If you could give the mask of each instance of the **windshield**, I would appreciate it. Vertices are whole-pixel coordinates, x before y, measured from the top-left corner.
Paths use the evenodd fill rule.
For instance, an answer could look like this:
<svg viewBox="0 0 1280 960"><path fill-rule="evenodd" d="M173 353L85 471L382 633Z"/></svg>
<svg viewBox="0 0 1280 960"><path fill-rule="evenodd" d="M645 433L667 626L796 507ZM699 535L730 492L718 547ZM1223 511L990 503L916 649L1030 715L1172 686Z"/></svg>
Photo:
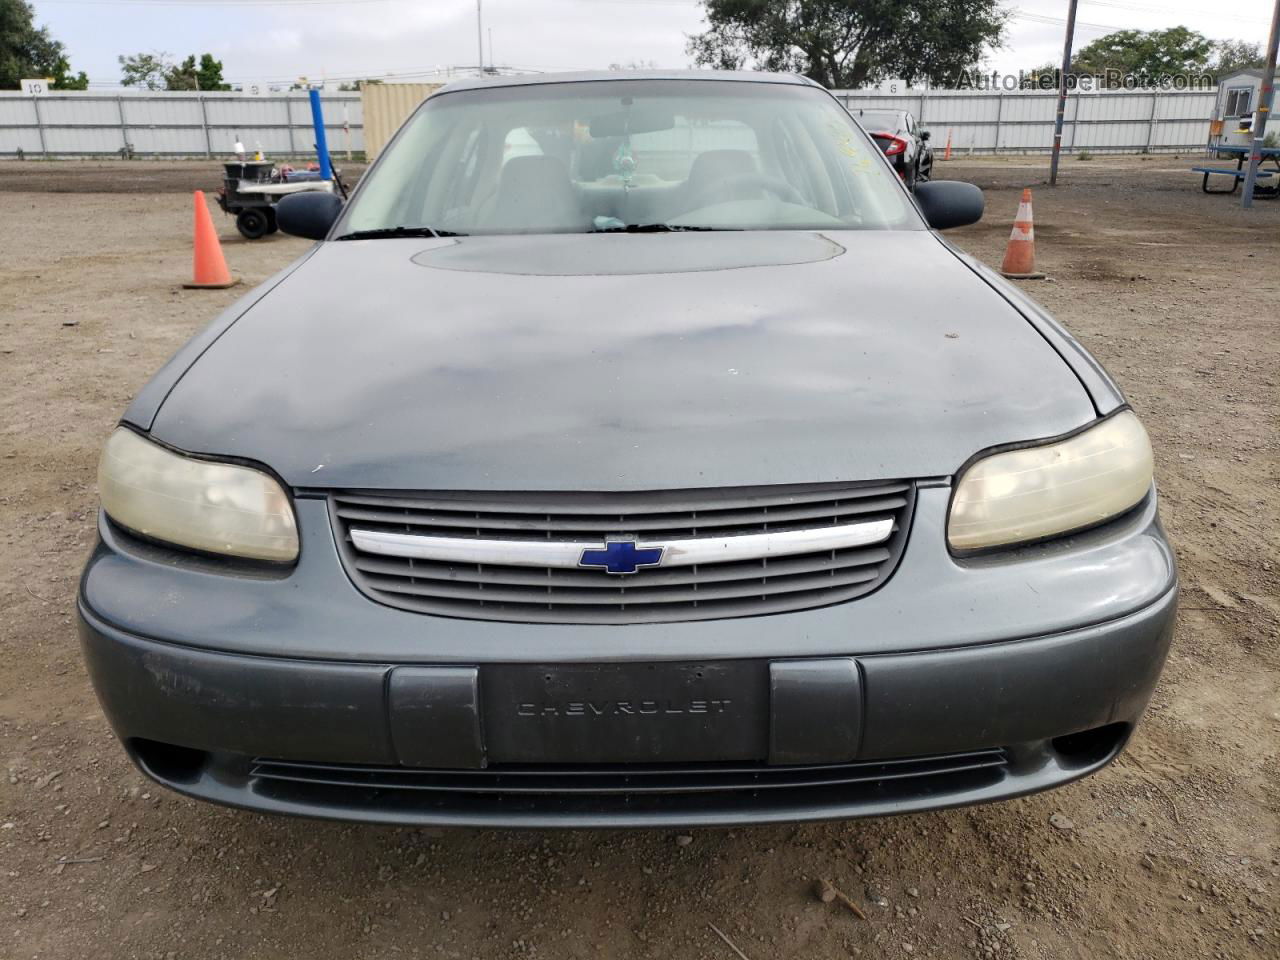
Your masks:
<svg viewBox="0 0 1280 960"><path fill-rule="evenodd" d="M863 128L870 132L878 131L883 132L895 132L903 126L900 115L890 111L878 111L869 110L865 111L859 111L858 118Z"/></svg>
<svg viewBox="0 0 1280 960"><path fill-rule="evenodd" d="M825 92L806 86L740 81L608 80L481 88L430 97L406 124L362 183L335 236L433 230L443 235L731 229L921 229L925 228L874 144L851 121L847 113Z"/></svg>

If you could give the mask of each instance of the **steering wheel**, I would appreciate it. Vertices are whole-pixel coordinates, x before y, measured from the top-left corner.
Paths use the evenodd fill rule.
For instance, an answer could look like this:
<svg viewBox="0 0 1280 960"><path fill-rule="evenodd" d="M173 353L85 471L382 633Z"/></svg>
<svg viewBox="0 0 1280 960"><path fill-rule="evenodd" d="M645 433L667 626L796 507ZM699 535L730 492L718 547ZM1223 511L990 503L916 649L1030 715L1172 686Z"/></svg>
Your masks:
<svg viewBox="0 0 1280 960"><path fill-rule="evenodd" d="M802 196L790 183L778 177L756 172L748 172L727 177L714 183L711 187L700 192L696 199L701 207L736 199L747 199L752 190L765 190L785 202L804 204Z"/></svg>

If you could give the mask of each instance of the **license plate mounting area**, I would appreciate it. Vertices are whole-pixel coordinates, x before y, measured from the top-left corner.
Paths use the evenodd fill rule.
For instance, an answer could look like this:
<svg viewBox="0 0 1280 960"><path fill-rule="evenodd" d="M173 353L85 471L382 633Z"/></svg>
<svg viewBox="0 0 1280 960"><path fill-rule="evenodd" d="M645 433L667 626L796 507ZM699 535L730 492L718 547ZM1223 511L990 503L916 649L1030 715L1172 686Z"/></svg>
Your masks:
<svg viewBox="0 0 1280 960"><path fill-rule="evenodd" d="M486 752L489 763L662 763L765 760L769 753L770 705L770 665L764 661L681 662L547 665L502 664L480 668L480 699Z"/></svg>

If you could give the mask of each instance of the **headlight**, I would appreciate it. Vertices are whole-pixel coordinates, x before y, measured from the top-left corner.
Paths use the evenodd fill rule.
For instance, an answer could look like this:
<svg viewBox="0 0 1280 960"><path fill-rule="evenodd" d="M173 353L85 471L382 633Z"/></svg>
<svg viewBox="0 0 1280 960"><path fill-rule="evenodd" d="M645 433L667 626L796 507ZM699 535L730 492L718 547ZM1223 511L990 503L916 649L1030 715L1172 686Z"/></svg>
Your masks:
<svg viewBox="0 0 1280 960"><path fill-rule="evenodd" d="M1124 512L1140 502L1150 488L1153 476L1153 457L1147 433L1134 413L1125 410L1070 438L1056 442L994 454L970 464L958 481L948 520L948 543L955 550L971 550L1036 540L1092 526Z"/></svg>
<svg viewBox="0 0 1280 960"><path fill-rule="evenodd" d="M210 462L178 455L123 427L115 430L105 445L97 476L103 510L117 523L147 537L207 552L271 561L292 561L299 555L296 522L288 496L275 480L259 470L232 464Z"/></svg>

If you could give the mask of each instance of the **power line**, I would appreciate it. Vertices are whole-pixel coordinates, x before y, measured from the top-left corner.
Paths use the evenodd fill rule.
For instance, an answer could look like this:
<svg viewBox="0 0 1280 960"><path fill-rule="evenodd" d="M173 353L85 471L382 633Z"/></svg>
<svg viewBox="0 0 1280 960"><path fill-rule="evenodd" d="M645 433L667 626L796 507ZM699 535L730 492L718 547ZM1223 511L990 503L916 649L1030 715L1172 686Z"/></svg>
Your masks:
<svg viewBox="0 0 1280 960"><path fill-rule="evenodd" d="M35 0L42 5L47 4L117 6L126 5L150 7L168 7L213 9L236 6L351 6L384 3L420 2L418 0ZM699 0L550 0L550 2L607 4L622 5L688 7Z"/></svg>
<svg viewBox="0 0 1280 960"><path fill-rule="evenodd" d="M327 73L322 77L310 78L313 82L322 82L328 84L361 81L381 80L385 81L406 80L419 80L429 78L453 79L475 72L476 67L467 63L423 70L408 69L389 72L363 71ZM222 81L229 84L258 83L273 85L295 84L301 77L297 74L291 75L269 76L253 75L224 77ZM574 71L594 68L572 67L558 67L554 68L504 64L496 67L498 71L510 74L539 74L554 70ZM120 86L119 81L90 78L90 85L100 87L108 86L115 87ZM189 94L198 91L181 91Z"/></svg>
<svg viewBox="0 0 1280 960"><path fill-rule="evenodd" d="M36 0L41 4L172 7L202 8L211 9L234 6L357 6L373 4L415 2L415 0ZM1123 0L1080 0L1090 5L1125 10L1166 14L1175 17L1196 16L1197 12L1150 4L1127 2ZM691 8L700 4L702 0L547 0L552 3L601 4L648 7L662 6ZM1016 10L1014 18L1034 22L1065 24L1065 19ZM1256 24L1268 22L1265 18L1216 11L1212 14L1215 20L1224 19ZM1103 29L1125 29L1117 26L1079 22L1079 25Z"/></svg>
<svg viewBox="0 0 1280 960"><path fill-rule="evenodd" d="M334 7L415 2L419 0L35 0L41 4L161 7L214 10L221 7ZM339 74L327 74L321 79L336 83L364 80L407 80L451 75L451 71L475 70L467 65L452 65L447 68L361 72L345 71ZM585 3L648 7L692 7L701 0L545 0L550 3L580 5ZM1163 8L1127 0L1080 0L1097 6L1144 11L1178 13ZM1012 18L1025 23L1058 26L1066 25L1065 19L1048 15L1015 10L1010 12ZM260 76L227 78L228 83L260 82L271 84L293 83L298 76L265 77ZM571 70L584 68L561 66L544 66L505 66L509 71L538 73L553 70ZM1108 33L1127 28L1115 25L1076 21L1076 28ZM1214 13L1215 18L1259 22L1253 18ZM92 85L113 85L118 81L89 79ZM467 0L460 0L459 7L463 8Z"/></svg>
<svg viewBox="0 0 1280 960"><path fill-rule="evenodd" d="M1165 14L1173 17L1196 16L1201 14L1195 11L1180 10L1176 8L1147 4L1124 2L1120 0L1079 0L1083 4L1142 12L1149 12ZM1267 23L1266 18L1254 17L1238 14L1219 12L1215 10L1212 14L1214 20L1226 19L1256 24Z"/></svg>
<svg viewBox="0 0 1280 960"><path fill-rule="evenodd" d="M35 0L41 4L61 4L70 5L167 7L210 10L225 7L243 6L248 7L293 6L343 6L382 3L393 3L414 2L414 0Z"/></svg>
<svg viewBox="0 0 1280 960"><path fill-rule="evenodd" d="M1066 19L1052 16L1021 11L1012 11L1012 18L1023 22L1059 26L1066 26ZM1080 2L1119 9L1138 9L1159 12L1159 8L1133 5L1105 0L1080 0ZM1077 29L1082 28L1107 32L1113 32L1130 29L1130 27L1108 24L1103 24L1077 20L1075 25ZM1232 18L1225 14L1219 17L1215 14L1216 19L1235 19L1254 23L1259 22L1250 18L1238 17Z"/></svg>
<svg viewBox="0 0 1280 960"><path fill-rule="evenodd" d="M1063 26L1067 23L1066 19L1046 15L1018 12L1011 13L1013 18L1027 22L1058 26ZM1092 23L1077 20L1074 26L1078 29L1082 27L1102 31L1111 32L1126 29L1118 26Z"/></svg>

